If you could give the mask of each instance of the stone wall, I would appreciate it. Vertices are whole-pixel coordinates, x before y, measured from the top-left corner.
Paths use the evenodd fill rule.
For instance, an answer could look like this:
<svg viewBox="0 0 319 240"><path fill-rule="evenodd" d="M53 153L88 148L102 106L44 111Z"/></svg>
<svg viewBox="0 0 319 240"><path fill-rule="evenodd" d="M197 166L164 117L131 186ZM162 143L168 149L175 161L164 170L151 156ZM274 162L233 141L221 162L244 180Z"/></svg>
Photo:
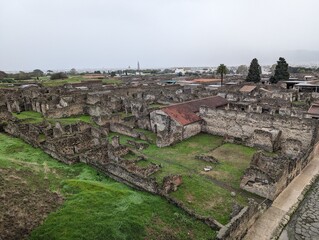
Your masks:
<svg viewBox="0 0 319 240"><path fill-rule="evenodd" d="M294 140L301 142L300 150L295 151L297 154L301 150L306 151L311 145L311 144L316 126L316 121L312 119L302 119L277 115L238 112L230 110L214 109L210 109L206 107L202 107L200 110L200 115L204 121L202 131L215 135L226 136L232 138L245 145L254 147L254 146L263 148L267 151L285 146L280 150L285 154L292 154L291 147L287 146L290 144L296 145ZM264 136L262 139L260 133L264 132Z"/></svg>
<svg viewBox="0 0 319 240"><path fill-rule="evenodd" d="M48 110L46 111L45 116L45 117L52 118L60 118L73 116L86 114L85 113L85 109L83 105L84 104L73 104L65 107Z"/></svg>
<svg viewBox="0 0 319 240"><path fill-rule="evenodd" d="M169 117L163 112L159 110L160 111L155 111L151 113L150 117L151 121L151 127L153 131L157 134L156 145L159 147L163 147L168 146L183 140L183 126Z"/></svg>
<svg viewBox="0 0 319 240"><path fill-rule="evenodd" d="M219 240L239 240L243 238L248 230L264 211L267 209L267 205L263 203L260 205L253 201L249 203L249 206L244 207L240 212L239 214L232 218L230 222L226 225L222 227L218 233L217 238Z"/></svg>
<svg viewBox="0 0 319 240"><path fill-rule="evenodd" d="M185 139L189 138L198 134L201 132L201 122L194 122L196 123L189 124L183 127L183 129L182 138Z"/></svg>
<svg viewBox="0 0 319 240"><path fill-rule="evenodd" d="M201 122L197 122L189 124L184 126L175 121L162 111L161 110L157 110L150 113L150 120L151 130L157 134L157 139L156 143L158 147L162 147L169 146L176 143L195 135L201 132Z"/></svg>
<svg viewBox="0 0 319 240"><path fill-rule="evenodd" d="M135 138L139 138L140 134L131 127L127 126L123 124L117 123L110 123L110 131L113 132L121 134Z"/></svg>
<svg viewBox="0 0 319 240"><path fill-rule="evenodd" d="M267 156L261 151L254 154L253 158L250 164L250 167L246 169L241 181L240 187L245 190L251 192L268 199L273 200L285 189L288 185L302 170L308 163L312 156L311 156L314 144L317 141L315 136L311 145L307 151L303 152L296 157L288 156L290 155L274 156ZM318 134L316 130L314 136Z"/></svg>

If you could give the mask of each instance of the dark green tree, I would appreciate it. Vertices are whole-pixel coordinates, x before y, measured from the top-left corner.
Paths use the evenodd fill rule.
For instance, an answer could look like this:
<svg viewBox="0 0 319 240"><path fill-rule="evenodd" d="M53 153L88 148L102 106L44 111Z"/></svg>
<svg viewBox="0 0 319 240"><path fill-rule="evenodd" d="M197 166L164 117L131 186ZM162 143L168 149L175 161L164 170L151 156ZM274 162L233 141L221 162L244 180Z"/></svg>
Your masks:
<svg viewBox="0 0 319 240"><path fill-rule="evenodd" d="M290 77L288 70L288 64L284 58L280 57L275 69L275 73L274 76L271 77L270 80L271 83L276 83L280 81L290 80L289 79L289 75Z"/></svg>
<svg viewBox="0 0 319 240"><path fill-rule="evenodd" d="M218 73L216 74L220 74L221 78L221 85L223 85L223 81L224 75L228 73L228 69L227 69L226 65L222 64L220 64L219 67L218 67L216 72Z"/></svg>
<svg viewBox="0 0 319 240"><path fill-rule="evenodd" d="M261 68L259 64L257 59L255 57L251 62L249 69L247 78L246 79L247 82L256 82L254 83L260 82L261 78L260 76L261 72Z"/></svg>

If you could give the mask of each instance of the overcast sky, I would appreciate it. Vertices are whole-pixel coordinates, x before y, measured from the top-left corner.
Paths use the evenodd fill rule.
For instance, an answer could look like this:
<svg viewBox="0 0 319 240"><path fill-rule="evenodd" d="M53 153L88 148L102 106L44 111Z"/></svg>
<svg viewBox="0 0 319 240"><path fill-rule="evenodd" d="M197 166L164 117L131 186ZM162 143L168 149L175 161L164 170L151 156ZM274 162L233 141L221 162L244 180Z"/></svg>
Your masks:
<svg viewBox="0 0 319 240"><path fill-rule="evenodd" d="M135 67L139 60L142 67L207 66L213 66L223 63L227 65L249 64L252 58L257 57L261 64L271 64L284 54L287 61L292 63L305 62L319 62L319 0L314 0L0 0L0 70L66 69L75 68L112 68Z"/></svg>

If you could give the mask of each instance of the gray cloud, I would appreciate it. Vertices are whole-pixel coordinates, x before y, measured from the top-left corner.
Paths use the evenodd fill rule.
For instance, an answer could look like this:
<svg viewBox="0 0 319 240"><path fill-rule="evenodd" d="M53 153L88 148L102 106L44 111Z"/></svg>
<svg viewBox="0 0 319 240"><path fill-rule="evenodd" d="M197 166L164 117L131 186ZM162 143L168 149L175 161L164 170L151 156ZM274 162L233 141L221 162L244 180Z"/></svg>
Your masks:
<svg viewBox="0 0 319 240"><path fill-rule="evenodd" d="M229 65L242 64L248 64L253 57L257 57L263 65L275 62L280 55L285 53L292 56L291 61L298 62L297 50L319 51L319 34L317 30L319 19L316 12L319 7L319 2L315 0L174 0L85 0L23 0L0 0L0 69L7 70L30 69L38 68L45 69L96 67L120 67L135 66L138 59L143 67L198 66L209 66L216 65L222 62ZM311 61L319 61L312 53Z"/></svg>

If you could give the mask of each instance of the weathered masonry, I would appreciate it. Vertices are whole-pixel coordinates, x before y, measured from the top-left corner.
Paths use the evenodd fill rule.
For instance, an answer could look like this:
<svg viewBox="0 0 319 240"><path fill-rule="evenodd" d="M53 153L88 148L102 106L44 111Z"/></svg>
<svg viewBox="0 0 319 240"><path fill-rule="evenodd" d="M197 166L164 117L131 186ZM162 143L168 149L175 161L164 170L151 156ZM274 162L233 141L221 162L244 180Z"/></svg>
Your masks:
<svg viewBox="0 0 319 240"><path fill-rule="evenodd" d="M157 133L157 146L162 147L168 146L188 138L192 136L196 135L202 131L202 119L199 114L200 106L208 106L212 108L218 108L223 107L227 105L228 101L223 98L219 96L210 97L201 99L173 105L151 112L150 115L151 128L153 132Z"/></svg>

